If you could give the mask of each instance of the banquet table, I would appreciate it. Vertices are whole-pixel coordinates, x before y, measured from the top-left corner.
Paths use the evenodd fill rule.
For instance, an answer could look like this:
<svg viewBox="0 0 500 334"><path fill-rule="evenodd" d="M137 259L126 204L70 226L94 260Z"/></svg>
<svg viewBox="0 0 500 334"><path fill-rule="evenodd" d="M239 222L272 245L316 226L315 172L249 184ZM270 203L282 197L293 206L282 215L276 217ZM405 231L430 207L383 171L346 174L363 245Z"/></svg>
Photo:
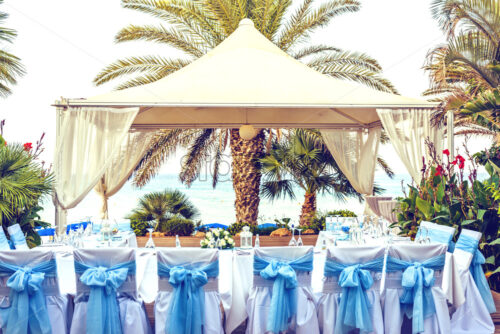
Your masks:
<svg viewBox="0 0 500 334"><path fill-rule="evenodd" d="M229 334L247 319L246 304L253 282L253 249L236 249L234 250L221 250L219 256L219 291L226 317L225 329ZM137 248L136 253L136 278L140 298L146 303L150 303L154 301L158 292L158 283L156 253L155 249ZM73 295L76 293L76 288L72 248L67 246L53 248L57 255L58 272L61 292ZM458 274L457 267L454 263L453 255L449 252L446 257L446 263L443 272L443 288L450 303L456 307L464 302L465 298ZM323 271L326 254L324 250L316 248L314 256L313 270L311 281L313 291L318 297L322 290L323 282ZM338 247L342 247L341 243Z"/></svg>

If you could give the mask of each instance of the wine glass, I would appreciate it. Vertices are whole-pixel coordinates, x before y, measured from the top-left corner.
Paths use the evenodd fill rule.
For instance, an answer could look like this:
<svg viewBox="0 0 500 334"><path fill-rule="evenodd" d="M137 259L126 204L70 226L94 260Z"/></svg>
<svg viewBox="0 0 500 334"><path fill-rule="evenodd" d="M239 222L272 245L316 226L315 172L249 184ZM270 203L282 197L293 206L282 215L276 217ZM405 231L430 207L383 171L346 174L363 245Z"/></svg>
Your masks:
<svg viewBox="0 0 500 334"><path fill-rule="evenodd" d="M301 233L302 229L301 228L297 228L298 233L299 233L297 241L297 246L299 246L299 247L304 245L302 240L301 237Z"/></svg>
<svg viewBox="0 0 500 334"><path fill-rule="evenodd" d="M297 241L296 241L294 236L295 226L294 224L291 224L292 233L292 237L289 243L289 246L297 246Z"/></svg>
<svg viewBox="0 0 500 334"><path fill-rule="evenodd" d="M148 227L147 229L149 233L149 238L145 246L145 248L147 248L154 249L155 247L154 240L153 242L152 234L155 229L156 225L156 222L153 220L147 221L147 223Z"/></svg>

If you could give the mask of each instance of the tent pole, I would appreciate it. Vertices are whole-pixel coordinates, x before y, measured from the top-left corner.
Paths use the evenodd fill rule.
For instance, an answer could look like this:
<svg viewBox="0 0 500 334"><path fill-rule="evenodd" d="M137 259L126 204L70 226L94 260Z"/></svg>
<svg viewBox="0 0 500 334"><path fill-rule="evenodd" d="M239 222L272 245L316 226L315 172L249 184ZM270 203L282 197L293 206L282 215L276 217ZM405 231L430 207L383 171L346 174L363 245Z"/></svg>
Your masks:
<svg viewBox="0 0 500 334"><path fill-rule="evenodd" d="M450 159L453 160L455 155L454 134L454 113L452 110L448 110L447 113L447 147L450 153Z"/></svg>

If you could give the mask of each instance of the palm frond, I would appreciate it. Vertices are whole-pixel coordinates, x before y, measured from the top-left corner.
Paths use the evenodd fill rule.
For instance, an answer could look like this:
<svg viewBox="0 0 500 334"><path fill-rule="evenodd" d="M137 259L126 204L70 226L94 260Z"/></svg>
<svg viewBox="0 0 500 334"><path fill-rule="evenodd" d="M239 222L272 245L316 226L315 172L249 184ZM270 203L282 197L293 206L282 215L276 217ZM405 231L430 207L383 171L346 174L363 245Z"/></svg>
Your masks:
<svg viewBox="0 0 500 334"><path fill-rule="evenodd" d="M340 52L342 51L338 48L332 46L324 45L311 45L313 46L308 46L301 49L292 53L291 56L298 60L300 60L309 56L320 54L328 52Z"/></svg>
<svg viewBox="0 0 500 334"><path fill-rule="evenodd" d="M180 30L166 28L162 26L141 26L129 25L129 26L119 31L115 38L117 42L133 41L138 40L143 40L164 43L184 52L197 58L206 53L205 44L201 41L192 37L193 36L179 31Z"/></svg>
<svg viewBox="0 0 500 334"><path fill-rule="evenodd" d="M119 88L126 88L131 87L140 83L149 83L148 80L158 80L174 72L190 63L188 60L178 59L170 59L154 56L144 56L140 57L132 57L119 60L107 66L98 74L94 80L94 84L99 85L103 84L117 78L139 73L147 73L142 77L146 79L137 82L131 81L130 83L122 84Z"/></svg>
<svg viewBox="0 0 500 334"><path fill-rule="evenodd" d="M283 31L277 41L277 45L282 49L286 51L294 45L307 40L310 38L310 34L319 28L325 26L335 17L342 14L359 11L360 6L360 2L356 0L330 0L325 2L305 15L301 15L301 20L295 23L289 24L285 24Z"/></svg>

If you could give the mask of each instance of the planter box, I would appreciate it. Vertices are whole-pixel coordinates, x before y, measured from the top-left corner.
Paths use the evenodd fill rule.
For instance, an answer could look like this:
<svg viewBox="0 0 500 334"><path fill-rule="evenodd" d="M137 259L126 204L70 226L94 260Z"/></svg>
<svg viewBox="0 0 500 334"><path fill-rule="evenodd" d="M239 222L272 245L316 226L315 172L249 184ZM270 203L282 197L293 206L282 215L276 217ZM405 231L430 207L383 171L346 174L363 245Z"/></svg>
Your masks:
<svg viewBox="0 0 500 334"><path fill-rule="evenodd" d="M291 238L290 236L281 237L259 236L260 243L261 247L282 246L287 246ZM153 237L154 242L157 247L175 247L175 237L168 237ZM179 237L182 247L200 247L200 242L202 238L189 236L190 237ZM318 235L303 235L302 238L304 245L309 246L315 246ZM144 247L149 237L137 237L138 247ZM240 243L239 238L235 238L236 247L239 247ZM253 239L255 240L255 236Z"/></svg>

